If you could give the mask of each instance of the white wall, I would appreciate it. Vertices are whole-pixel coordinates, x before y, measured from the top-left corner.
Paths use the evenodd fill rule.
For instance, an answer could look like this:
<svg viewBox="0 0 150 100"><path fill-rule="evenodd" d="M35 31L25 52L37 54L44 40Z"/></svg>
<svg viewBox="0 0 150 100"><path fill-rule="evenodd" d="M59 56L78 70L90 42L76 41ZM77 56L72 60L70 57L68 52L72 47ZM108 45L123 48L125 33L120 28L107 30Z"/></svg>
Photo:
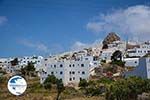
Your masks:
<svg viewBox="0 0 150 100"><path fill-rule="evenodd" d="M94 68L98 65L98 62L97 61L93 61L93 57L91 56L87 56L89 57L83 57L81 60L77 61L73 60L59 61L49 59L46 61L44 61L42 65L44 66L43 69L45 72L46 70L46 74L44 73L39 77L42 79L43 79L42 81L41 79L41 83L45 81L44 80L44 78L45 80L48 74L52 75L52 73L58 78L63 80L63 83L66 85L70 83L79 84L77 83L81 80L79 79L88 79L90 75L90 70ZM62 67L60 66L61 64L62 66ZM62 71L62 75L61 73ZM92 63L94 64L91 64Z"/></svg>

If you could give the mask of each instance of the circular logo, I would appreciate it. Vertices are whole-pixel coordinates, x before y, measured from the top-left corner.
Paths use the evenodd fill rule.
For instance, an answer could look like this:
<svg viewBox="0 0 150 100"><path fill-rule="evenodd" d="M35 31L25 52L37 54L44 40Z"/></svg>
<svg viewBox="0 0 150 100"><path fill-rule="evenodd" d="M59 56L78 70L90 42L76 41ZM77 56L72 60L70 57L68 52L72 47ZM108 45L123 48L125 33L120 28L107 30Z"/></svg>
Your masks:
<svg viewBox="0 0 150 100"><path fill-rule="evenodd" d="M16 75L17 76L13 76L13 77L9 79L8 84L7 86L9 91L14 95L20 95L24 93L27 87L27 84L24 78L20 76Z"/></svg>

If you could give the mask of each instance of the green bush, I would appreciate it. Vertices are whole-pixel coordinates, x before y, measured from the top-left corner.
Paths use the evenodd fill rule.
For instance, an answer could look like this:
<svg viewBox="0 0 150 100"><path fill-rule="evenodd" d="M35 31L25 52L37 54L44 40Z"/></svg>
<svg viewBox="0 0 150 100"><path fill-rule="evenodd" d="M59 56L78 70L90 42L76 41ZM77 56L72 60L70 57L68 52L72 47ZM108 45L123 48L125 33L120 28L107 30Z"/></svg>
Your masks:
<svg viewBox="0 0 150 100"><path fill-rule="evenodd" d="M79 83L79 87L84 88L86 88L88 85L88 81L87 83L86 79L81 79Z"/></svg>
<svg viewBox="0 0 150 100"><path fill-rule="evenodd" d="M145 79L147 80L137 77L130 77L126 79L117 80L117 81L112 83L107 89L106 96L106 100L129 100L127 99L137 100L137 98L138 94L142 94L144 92L149 92L150 90L150 80Z"/></svg>

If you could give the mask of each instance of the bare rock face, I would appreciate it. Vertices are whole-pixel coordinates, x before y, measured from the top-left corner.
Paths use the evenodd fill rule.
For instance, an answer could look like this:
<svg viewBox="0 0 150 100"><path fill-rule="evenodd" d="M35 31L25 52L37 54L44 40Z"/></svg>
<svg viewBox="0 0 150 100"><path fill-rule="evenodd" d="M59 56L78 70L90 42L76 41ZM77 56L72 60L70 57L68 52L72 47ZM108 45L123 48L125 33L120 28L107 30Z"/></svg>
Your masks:
<svg viewBox="0 0 150 100"><path fill-rule="evenodd" d="M103 41L103 46L105 44L109 44L115 41L120 41L120 38L116 33L112 32L110 33L109 33Z"/></svg>

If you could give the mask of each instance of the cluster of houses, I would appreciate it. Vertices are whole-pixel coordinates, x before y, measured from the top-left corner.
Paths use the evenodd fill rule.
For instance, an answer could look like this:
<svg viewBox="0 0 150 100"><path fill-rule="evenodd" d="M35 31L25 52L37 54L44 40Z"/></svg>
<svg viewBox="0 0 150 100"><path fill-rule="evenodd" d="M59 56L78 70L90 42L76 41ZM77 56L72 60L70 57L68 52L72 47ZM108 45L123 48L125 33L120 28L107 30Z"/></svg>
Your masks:
<svg viewBox="0 0 150 100"><path fill-rule="evenodd" d="M15 59L16 58L0 58L0 68L6 71L7 73L16 74L16 71L26 66L29 62L33 63L35 68L38 73L40 78L40 82L43 83L45 79L46 79L48 75L55 75L57 78L62 79L64 84L67 85L71 85L78 84L81 79L86 79L88 80L91 75L95 75L95 71L94 69L101 67L101 62L102 60L107 62L111 62L111 57L116 50L118 50L123 53L122 54L122 59L125 63L125 66L136 68L132 71L129 71L124 75L129 76L135 75L136 76L140 76L144 78L150 78L150 56L144 56L149 54L150 52L150 42L139 43L135 44L129 44L128 42L120 41L115 41L110 44L108 44L108 48L106 49L102 49L102 45L97 46L89 48L86 48L80 51L74 51L52 56L45 57L39 56L34 56L18 57L18 65L14 66L11 65L11 61Z"/></svg>

